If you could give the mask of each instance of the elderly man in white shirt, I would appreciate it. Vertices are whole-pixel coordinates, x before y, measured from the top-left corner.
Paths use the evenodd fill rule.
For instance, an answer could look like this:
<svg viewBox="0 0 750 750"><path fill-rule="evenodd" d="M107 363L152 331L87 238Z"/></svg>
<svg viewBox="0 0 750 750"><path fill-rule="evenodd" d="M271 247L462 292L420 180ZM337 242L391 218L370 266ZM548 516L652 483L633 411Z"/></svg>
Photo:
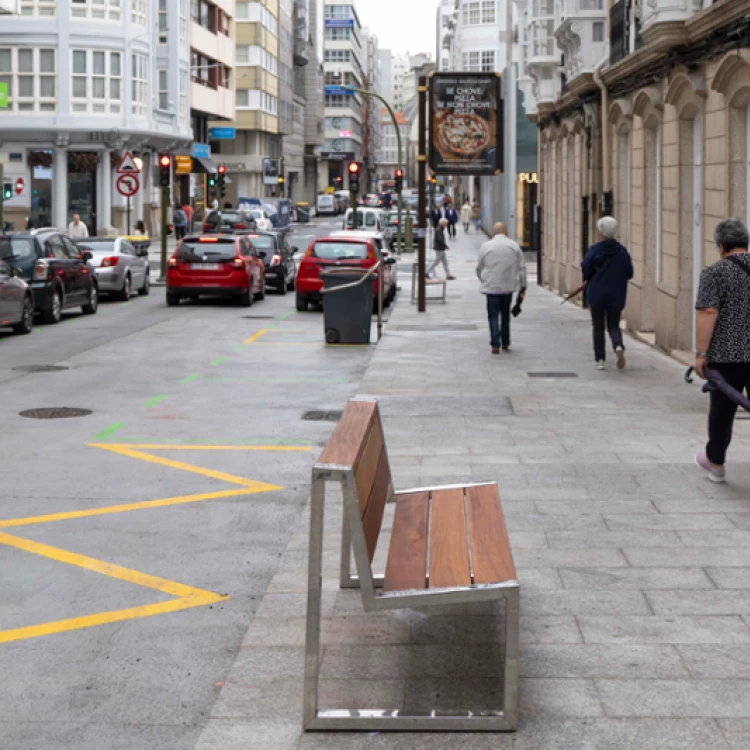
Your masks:
<svg viewBox="0 0 750 750"><path fill-rule="evenodd" d="M80 220L80 214L73 214L73 218L68 227L68 235L70 239L79 239L88 238L89 236L87 225Z"/></svg>
<svg viewBox="0 0 750 750"><path fill-rule="evenodd" d="M519 291L518 301L523 302L527 284L525 259L519 245L507 236L507 228L504 223L496 223L493 228L493 237L481 247L476 271L481 283L481 293L486 294L492 353L500 355L500 346L506 352L510 350L510 318L513 292ZM499 326L498 317L502 318Z"/></svg>

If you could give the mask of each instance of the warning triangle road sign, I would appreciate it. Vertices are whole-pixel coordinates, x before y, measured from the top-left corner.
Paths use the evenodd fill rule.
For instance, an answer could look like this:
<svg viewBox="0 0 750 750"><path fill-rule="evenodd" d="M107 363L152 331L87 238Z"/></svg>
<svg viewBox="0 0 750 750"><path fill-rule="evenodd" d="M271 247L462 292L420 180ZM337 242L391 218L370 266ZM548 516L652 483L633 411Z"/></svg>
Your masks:
<svg viewBox="0 0 750 750"><path fill-rule="evenodd" d="M122 158L116 170L116 174L139 174L140 170L136 164L130 152L126 152Z"/></svg>

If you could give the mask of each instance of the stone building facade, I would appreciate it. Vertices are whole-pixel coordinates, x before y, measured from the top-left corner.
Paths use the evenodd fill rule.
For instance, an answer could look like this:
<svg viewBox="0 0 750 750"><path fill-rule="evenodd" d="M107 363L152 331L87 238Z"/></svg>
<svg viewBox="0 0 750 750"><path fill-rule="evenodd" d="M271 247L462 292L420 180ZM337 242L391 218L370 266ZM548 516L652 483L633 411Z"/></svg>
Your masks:
<svg viewBox="0 0 750 750"><path fill-rule="evenodd" d="M619 221L619 239L630 249L635 269L625 313L627 326L668 351L692 351L695 334L694 299L701 270L718 259L712 235L717 222L729 216L750 220L750 11L747 0L719 0L715 2L646 0L642 5L621 0L605 10L609 47L608 56L600 63L558 82L555 96L537 102L536 120L540 135L540 173L541 237L544 283L561 294L572 292L581 284L580 264L587 247L596 240L596 220L609 212ZM568 24L567 44L576 26Z"/></svg>

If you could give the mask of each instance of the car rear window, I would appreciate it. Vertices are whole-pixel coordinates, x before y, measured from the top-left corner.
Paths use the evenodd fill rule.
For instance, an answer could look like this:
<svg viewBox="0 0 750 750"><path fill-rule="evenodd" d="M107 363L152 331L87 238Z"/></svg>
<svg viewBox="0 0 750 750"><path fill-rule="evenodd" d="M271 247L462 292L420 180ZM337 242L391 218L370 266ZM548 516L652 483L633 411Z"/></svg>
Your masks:
<svg viewBox="0 0 750 750"><path fill-rule="evenodd" d="M274 237L267 235L246 235L253 245L258 251L269 250L273 250L276 248Z"/></svg>
<svg viewBox="0 0 750 750"><path fill-rule="evenodd" d="M93 255L102 254L110 254L115 252L115 241L100 241L102 242L76 243L78 248L92 252Z"/></svg>
<svg viewBox="0 0 750 750"><path fill-rule="evenodd" d="M221 213L221 217L223 221L237 222L241 221L243 217L239 213L233 212L229 212L225 211Z"/></svg>
<svg viewBox="0 0 750 750"><path fill-rule="evenodd" d="M183 242L177 252L176 258L182 261L186 261L194 263L206 262L229 261L236 257L236 252L235 241L231 239L227 239L217 238L216 241L203 242L199 241L189 241Z"/></svg>
<svg viewBox="0 0 750 750"><path fill-rule="evenodd" d="M335 260L349 260L366 259L368 256L368 245L365 243L357 243L317 242L313 247L310 255L315 258Z"/></svg>
<svg viewBox="0 0 750 750"><path fill-rule="evenodd" d="M27 239L2 237L0 240L0 259L5 261L12 260L17 260L30 257L35 254L34 249L33 240Z"/></svg>

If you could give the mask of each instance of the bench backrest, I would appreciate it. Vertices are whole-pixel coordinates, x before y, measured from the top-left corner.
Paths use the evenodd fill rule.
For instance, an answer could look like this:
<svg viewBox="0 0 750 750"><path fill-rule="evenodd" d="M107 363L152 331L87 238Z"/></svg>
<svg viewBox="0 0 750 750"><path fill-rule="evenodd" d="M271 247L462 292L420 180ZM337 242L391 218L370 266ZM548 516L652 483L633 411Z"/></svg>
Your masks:
<svg viewBox="0 0 750 750"><path fill-rule="evenodd" d="M344 505L361 584L372 584L372 574L370 566L374 555L381 528L386 503L393 495L393 486L378 406L375 400L354 399L349 402L317 463L321 465L333 466L348 473L344 483ZM367 570L363 570L366 561Z"/></svg>

